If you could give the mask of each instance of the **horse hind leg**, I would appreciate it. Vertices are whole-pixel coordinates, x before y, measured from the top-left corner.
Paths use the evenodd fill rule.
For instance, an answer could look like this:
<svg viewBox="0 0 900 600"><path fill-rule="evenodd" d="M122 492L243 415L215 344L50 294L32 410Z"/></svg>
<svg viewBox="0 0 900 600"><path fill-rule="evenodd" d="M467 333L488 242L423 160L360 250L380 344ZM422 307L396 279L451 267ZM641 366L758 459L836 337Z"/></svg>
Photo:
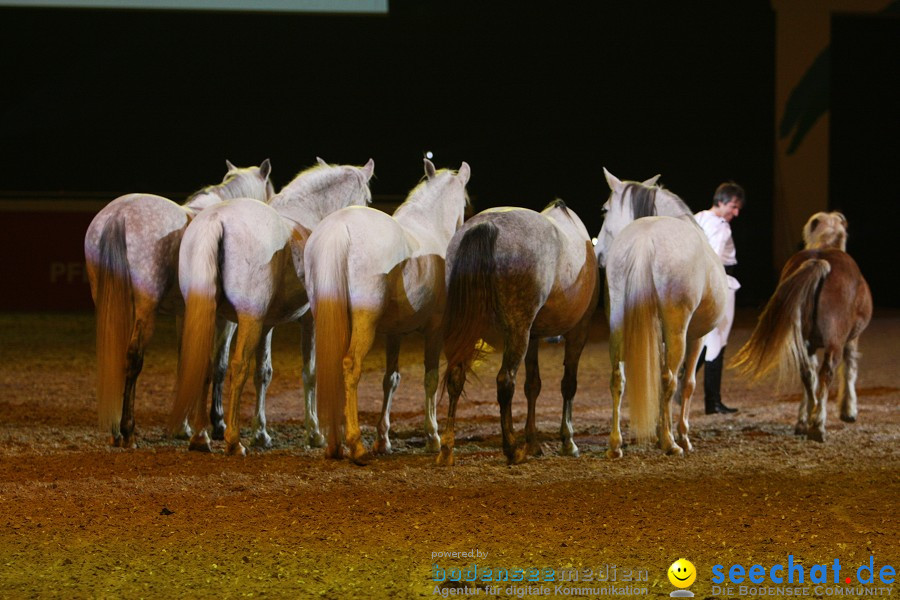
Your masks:
<svg viewBox="0 0 900 600"><path fill-rule="evenodd" d="M688 342L687 347L687 352L678 391L681 395L681 413L678 428L678 437L677 442L684 451L690 452L694 449L689 438L689 419L691 399L696 386L696 365L703 347L703 340L701 338Z"/></svg>
<svg viewBox="0 0 900 600"><path fill-rule="evenodd" d="M843 353L843 361L838 371L838 401L840 408L840 417L842 421L850 423L857 422L857 400L856 385L859 355L857 348L858 344L858 338L854 338L845 345Z"/></svg>
<svg viewBox="0 0 900 600"><path fill-rule="evenodd" d="M256 351L256 368L254 379L256 394L256 409L253 420L253 438L250 445L260 448L271 448L273 443L267 431L267 424L265 411L266 395L268 387L271 382L273 374L271 351L272 331L271 327L261 338Z"/></svg>
<svg viewBox="0 0 900 600"><path fill-rule="evenodd" d="M223 392L229 358L230 344L236 328L236 324L218 316L215 335L212 377L212 399L210 409L210 417L212 440L224 440L225 424L223 402Z"/></svg>
<svg viewBox="0 0 900 600"><path fill-rule="evenodd" d="M587 340L588 333L589 319L585 319L578 328L566 334L565 339L566 340L563 377L561 383L561 391L563 399L562 421L560 428L560 434L562 445L562 453L567 456L578 457L580 453L578 448L574 441L574 428L572 422L572 407L577 388L577 375L580 362L580 358Z"/></svg>
<svg viewBox="0 0 900 600"><path fill-rule="evenodd" d="M818 383L817 371L818 367L818 360L815 354L810 354L800 363L800 377L804 388L798 409L798 418L794 430L795 435L805 436L809 428L809 422L816 403L816 391Z"/></svg>
<svg viewBox="0 0 900 600"><path fill-rule="evenodd" d="M400 337L395 335L389 335L386 340L386 366L382 384L383 390L383 403L377 431L377 436L374 452L387 454L391 453L392 449L389 437L390 423L390 411L393 398L401 379L399 369Z"/></svg>
<svg viewBox="0 0 900 600"><path fill-rule="evenodd" d="M305 406L305 417L304 421L307 443L312 448L325 447L325 439L320 430L317 413L316 392L316 378L314 322L311 311L307 311L300 319L301 331L301 348L303 359L302 378Z"/></svg>
<svg viewBox="0 0 900 600"><path fill-rule="evenodd" d="M343 372L346 398L345 411L346 426L345 430L346 442L350 453L349 459L360 466L365 464L366 451L363 444L358 414L358 388L362 370L363 361L374 343L376 323L380 315L374 314L370 311L364 310L354 310L352 314L352 331L349 349L343 360Z"/></svg>
<svg viewBox="0 0 900 600"><path fill-rule="evenodd" d="M667 455L682 455L684 451L681 445L676 444L672 432L671 400L674 396L677 387L679 370L684 361L685 355L685 336L686 318L685 325L674 330L669 327L664 327L665 363L661 365L661 386L659 404L659 417L658 440L661 448ZM690 442L687 436L687 428L682 435L684 441L690 448Z"/></svg>
<svg viewBox="0 0 900 600"><path fill-rule="evenodd" d="M524 461L527 456L527 446L517 446L512 415L512 400L514 395L516 376L519 366L525 355L528 343L528 334L526 329L525 331L514 331L507 335L503 357L502 364L497 376L497 397L500 410L503 449L509 465L518 464Z"/></svg>
<svg viewBox="0 0 900 600"><path fill-rule="evenodd" d="M425 333L424 339L425 345L424 357L425 419L424 427L425 439L425 451L430 452L438 452L441 448L441 438L438 431L437 416L437 395L439 380L440 355L443 345L443 336L441 322L442 315L436 315L431 326Z"/></svg>
<svg viewBox="0 0 900 600"><path fill-rule="evenodd" d="M536 401L541 391L542 383L540 376L538 354L539 338L530 338L525 356L525 368L526 376L524 389L527 401L526 438L527 450L530 455L538 455L542 453L538 439L536 423Z"/></svg>
<svg viewBox="0 0 900 600"><path fill-rule="evenodd" d="M263 331L262 321L249 316L239 315L235 350L229 368L227 388L228 405L226 412L226 428L225 432L226 454L246 456L246 449L241 442L240 435L240 400L243 388L249 375L250 363L254 353L261 342Z"/></svg>
<svg viewBox="0 0 900 600"><path fill-rule="evenodd" d="M449 373L447 376L447 387L449 395L448 417L444 433L442 437L440 454L436 457L436 464L440 466L452 466L454 462L455 428L455 418L458 400L463 391L466 377L465 368L461 365L457 365L453 367L449 367Z"/></svg>
<svg viewBox="0 0 900 600"><path fill-rule="evenodd" d="M609 447L606 454L608 458L614 459L622 457L622 438L620 422L621 418L620 409L626 383L624 364L621 359L622 331L613 330L610 334L610 351L611 365L610 390L612 401L612 415Z"/></svg>
<svg viewBox="0 0 900 600"><path fill-rule="evenodd" d="M831 347L826 349L823 357L822 364L819 370L819 379L817 389L815 407L810 416L810 424L807 434L807 439L820 442L825 442L825 426L827 414L827 401L829 389L839 360L839 349Z"/></svg>
<svg viewBox="0 0 900 600"><path fill-rule="evenodd" d="M135 434L135 420L134 409L137 378L142 371L145 347L152 337L155 322L157 303L147 301L137 301L135 309L135 320L131 338L126 352L125 381L122 416L120 423L120 437L114 439L114 445L119 447L130 448L136 447Z"/></svg>

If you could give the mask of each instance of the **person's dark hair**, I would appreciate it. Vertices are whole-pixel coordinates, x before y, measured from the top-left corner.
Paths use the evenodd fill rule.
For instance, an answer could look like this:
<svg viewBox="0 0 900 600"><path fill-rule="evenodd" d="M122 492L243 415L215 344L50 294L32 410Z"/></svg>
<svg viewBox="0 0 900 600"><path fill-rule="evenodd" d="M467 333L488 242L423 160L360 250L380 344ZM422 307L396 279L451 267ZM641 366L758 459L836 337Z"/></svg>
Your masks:
<svg viewBox="0 0 900 600"><path fill-rule="evenodd" d="M744 189L739 185L733 181L729 181L719 185L715 192L713 200L713 205L727 204L729 202L734 198L741 202L742 206L746 204Z"/></svg>

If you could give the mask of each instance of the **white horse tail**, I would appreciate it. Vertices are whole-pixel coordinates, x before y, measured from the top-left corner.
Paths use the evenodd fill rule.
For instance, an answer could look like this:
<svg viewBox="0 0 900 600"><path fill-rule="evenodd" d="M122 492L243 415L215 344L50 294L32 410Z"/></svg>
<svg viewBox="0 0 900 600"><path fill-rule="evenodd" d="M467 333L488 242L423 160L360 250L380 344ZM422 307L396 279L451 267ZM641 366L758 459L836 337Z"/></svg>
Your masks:
<svg viewBox="0 0 900 600"><path fill-rule="evenodd" d="M444 317L444 349L447 365L442 382L442 392L446 389L451 371L459 366L467 373L484 352L480 341L495 319L497 300L494 249L499 230L493 223L483 222L469 228L463 235L457 248L448 283L446 307Z"/></svg>
<svg viewBox="0 0 900 600"><path fill-rule="evenodd" d="M177 378L176 396L169 423L170 431L177 431L187 417L196 426L200 418L205 415L206 403L205 393L211 372L211 358L216 326L216 309L220 276L219 271L219 259L223 234L222 222L216 219L210 221L192 245L189 258L178 265L180 270L187 268L190 278L190 285L185 298L185 311Z"/></svg>
<svg viewBox="0 0 900 600"><path fill-rule="evenodd" d="M349 233L345 227L338 227L328 234L318 237L319 246L315 259L309 261L309 275L314 296L311 300L314 306L316 369L316 399L322 410L322 421L331 448L339 449L342 442L342 431L346 401L344 373L344 361L349 348L351 325L347 259L350 245Z"/></svg>
<svg viewBox="0 0 900 600"><path fill-rule="evenodd" d="M802 365L808 363L809 359L803 338L803 315L811 314L818 287L831 270L830 264L824 259L807 259L797 269L781 281L764 309L751 336L730 362L729 368L735 368L743 375L759 380L777 368L781 380L790 375L797 373Z"/></svg>
<svg viewBox="0 0 900 600"><path fill-rule="evenodd" d="M134 314L132 285L127 258L125 226L121 218L115 217L108 221L100 237L97 271L96 312L98 418L101 429L110 433L115 437L119 435L122 414L125 382L126 355L133 327Z"/></svg>
<svg viewBox="0 0 900 600"><path fill-rule="evenodd" d="M625 375L625 395L628 399L631 421L631 428L639 442L644 442L654 439L659 415L660 385L661 326L658 310L658 295L653 277L652 264L653 249L651 245L638 243L631 246L628 251L633 256L624 263L628 265L625 274L623 328L622 340Z"/></svg>

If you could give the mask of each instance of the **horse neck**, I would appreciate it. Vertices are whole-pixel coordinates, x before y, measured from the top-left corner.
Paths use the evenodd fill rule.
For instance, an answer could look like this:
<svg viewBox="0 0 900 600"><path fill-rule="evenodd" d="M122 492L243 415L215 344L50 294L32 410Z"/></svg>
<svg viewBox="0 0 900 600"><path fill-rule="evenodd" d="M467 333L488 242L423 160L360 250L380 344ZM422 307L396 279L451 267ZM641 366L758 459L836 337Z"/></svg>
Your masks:
<svg viewBox="0 0 900 600"><path fill-rule="evenodd" d="M183 207L194 213L196 213L208 207L223 201L223 198L214 192L204 191L193 195L186 201Z"/></svg>
<svg viewBox="0 0 900 600"><path fill-rule="evenodd" d="M405 229L419 239L431 237L439 244L446 246L455 233L462 218L464 206L458 207L454 201L443 194L437 194L424 198L412 197L402 204L394 213L394 219Z"/></svg>
<svg viewBox="0 0 900 600"><path fill-rule="evenodd" d="M351 190L347 180L343 179L326 185L313 187L307 184L299 176L270 201L270 205L282 216L311 230L326 216L342 208L353 205L365 205L367 201L366 197L355 189Z"/></svg>

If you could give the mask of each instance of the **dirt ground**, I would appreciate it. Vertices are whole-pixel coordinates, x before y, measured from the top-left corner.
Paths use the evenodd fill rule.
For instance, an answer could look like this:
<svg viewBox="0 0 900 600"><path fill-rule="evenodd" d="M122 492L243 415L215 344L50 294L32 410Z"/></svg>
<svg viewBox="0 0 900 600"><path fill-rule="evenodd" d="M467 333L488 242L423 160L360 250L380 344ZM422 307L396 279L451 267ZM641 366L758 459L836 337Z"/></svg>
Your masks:
<svg viewBox="0 0 900 600"><path fill-rule="evenodd" d="M574 421L581 458L558 455L562 345L541 346L543 393L539 403L539 426L545 437L544 455L508 468L500 448L498 411L493 383L498 357L492 356L460 405L456 467L440 468L423 448L421 340L406 340L402 357L402 381L393 410L394 453L363 467L324 459L321 450L304 448L298 328L288 326L275 331L275 377L269 393L268 418L276 447L240 458L225 456L218 441L213 454L187 453L186 442L165 438L163 428L174 385L175 349L172 319L162 317L139 382L137 407L138 449L112 449L95 426L93 316L0 314L0 598L156 598L167 597L412 598L466 593L485 597L601 595L666 597L674 588L665 576L670 563L683 556L695 565L698 575L691 589L700 598L729 596L712 581L714 565L750 565L803 564L809 578L814 565L832 565L837 558L854 586L860 565L900 567L898 511L900 452L899 312L880 312L862 338L859 422L845 425L830 405L825 445L799 439L792 434L800 386L778 393L773 384L752 385L725 373L724 401L740 409L736 416L704 415L700 396L691 409L695 453L681 459L662 456L655 448L629 445L620 461L605 458L611 413L606 332L599 317L581 366ZM370 354L361 388L361 419L370 444L380 407L383 352ZM747 338L756 314L743 311L732 336L731 353ZM827 586L801 585L811 597L856 595L831 583ZM523 582L485 583L486 570L523 574ZM526 414L521 372L516 400L516 426L521 435ZM249 384L243 403L248 436L252 394ZM581 578L577 583L561 579L574 568ZM448 580L474 578L468 587ZM437 554L473 551L472 557ZM439 408L442 427L446 398Z"/></svg>

